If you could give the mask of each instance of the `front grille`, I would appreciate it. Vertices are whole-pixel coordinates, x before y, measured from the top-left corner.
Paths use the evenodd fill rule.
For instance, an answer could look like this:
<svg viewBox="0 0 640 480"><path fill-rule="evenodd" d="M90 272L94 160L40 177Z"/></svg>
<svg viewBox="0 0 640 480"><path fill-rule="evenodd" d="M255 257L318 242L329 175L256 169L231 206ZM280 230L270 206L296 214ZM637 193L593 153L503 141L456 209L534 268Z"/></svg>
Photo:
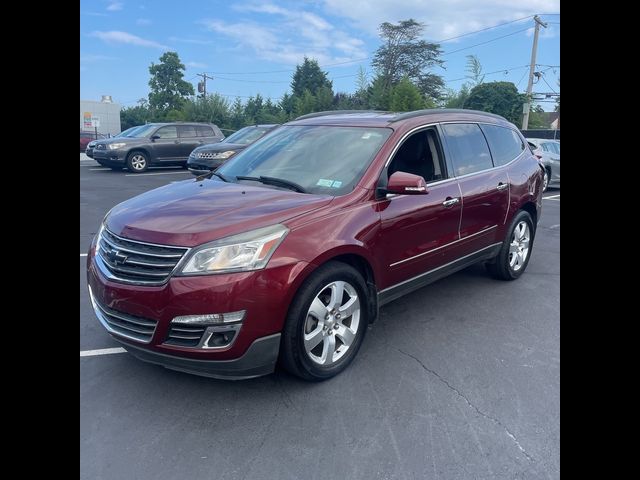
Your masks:
<svg viewBox="0 0 640 480"><path fill-rule="evenodd" d="M207 152L202 152L200 153L196 154L197 158L206 159L211 159L216 158L217 153Z"/></svg>
<svg viewBox="0 0 640 480"><path fill-rule="evenodd" d="M164 283L189 248L149 244L123 238L115 235L103 228L99 244L99 256L112 278L127 283L135 283L149 285L158 285Z"/></svg>
<svg viewBox="0 0 640 480"><path fill-rule="evenodd" d="M180 324L176 325L172 325L169 331L165 344L186 347L196 347L199 343L207 327L206 325L197 325Z"/></svg>
<svg viewBox="0 0 640 480"><path fill-rule="evenodd" d="M95 149L102 150L106 149L106 145L104 144L99 144L95 146Z"/></svg>
<svg viewBox="0 0 640 480"><path fill-rule="evenodd" d="M131 315L108 308L102 305L92 296L93 303L96 314L110 332L118 334L124 337L146 343L150 342L154 333L157 323L157 321Z"/></svg>

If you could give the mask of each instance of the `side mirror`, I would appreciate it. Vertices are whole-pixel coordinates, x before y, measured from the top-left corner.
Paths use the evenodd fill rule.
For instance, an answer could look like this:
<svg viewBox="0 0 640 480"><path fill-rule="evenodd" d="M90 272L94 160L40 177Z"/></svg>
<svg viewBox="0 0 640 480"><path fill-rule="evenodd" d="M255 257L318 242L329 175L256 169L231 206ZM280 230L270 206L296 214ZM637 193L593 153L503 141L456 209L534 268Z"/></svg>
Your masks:
<svg viewBox="0 0 640 480"><path fill-rule="evenodd" d="M386 193L407 195L426 194L428 193L425 180L422 176L416 175L401 171L397 171L391 175L388 181L386 189Z"/></svg>
<svg viewBox="0 0 640 480"><path fill-rule="evenodd" d="M157 135L153 135L150 137L151 141L154 141L161 138L160 136L156 134Z"/></svg>

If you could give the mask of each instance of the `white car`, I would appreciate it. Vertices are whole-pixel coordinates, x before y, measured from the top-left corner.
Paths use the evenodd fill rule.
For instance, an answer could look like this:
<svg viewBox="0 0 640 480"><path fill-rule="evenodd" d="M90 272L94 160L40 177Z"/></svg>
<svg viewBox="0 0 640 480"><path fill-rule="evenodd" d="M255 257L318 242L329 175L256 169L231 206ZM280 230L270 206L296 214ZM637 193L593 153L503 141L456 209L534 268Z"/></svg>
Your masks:
<svg viewBox="0 0 640 480"><path fill-rule="evenodd" d="M533 152L543 164L545 168L545 175L543 181L543 192L549 187L560 187L560 141L547 139L533 138L526 138Z"/></svg>

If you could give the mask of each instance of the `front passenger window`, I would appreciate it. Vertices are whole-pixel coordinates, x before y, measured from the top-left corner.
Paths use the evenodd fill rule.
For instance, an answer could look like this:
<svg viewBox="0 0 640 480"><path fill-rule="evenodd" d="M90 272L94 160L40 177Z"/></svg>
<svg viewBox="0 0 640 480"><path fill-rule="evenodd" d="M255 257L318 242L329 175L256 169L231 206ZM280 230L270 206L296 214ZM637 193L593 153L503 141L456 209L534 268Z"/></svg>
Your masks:
<svg viewBox="0 0 640 480"><path fill-rule="evenodd" d="M164 139L172 138L176 138L178 137L177 132L177 130L175 126L166 126L168 127L163 127L158 130L155 135L157 135L161 138Z"/></svg>
<svg viewBox="0 0 640 480"><path fill-rule="evenodd" d="M436 181L442 179L444 170L441 161L442 156L440 155L437 140L434 130L431 129L418 132L410 136L401 146L396 153L387 171L388 178L397 171L409 173L423 177L426 182Z"/></svg>

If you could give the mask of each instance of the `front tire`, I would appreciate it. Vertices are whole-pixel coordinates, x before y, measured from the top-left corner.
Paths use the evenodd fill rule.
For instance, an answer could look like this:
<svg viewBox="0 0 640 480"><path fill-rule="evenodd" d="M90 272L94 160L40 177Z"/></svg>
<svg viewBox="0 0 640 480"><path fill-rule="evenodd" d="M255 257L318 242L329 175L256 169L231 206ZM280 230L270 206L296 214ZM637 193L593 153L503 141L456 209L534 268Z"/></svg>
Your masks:
<svg viewBox="0 0 640 480"><path fill-rule="evenodd" d="M498 254L487 266L490 273L496 278L502 280L514 280L521 276L527 267L530 258L535 232L535 228L530 214L524 210L520 210L513 219L507 231L507 234Z"/></svg>
<svg viewBox="0 0 640 480"><path fill-rule="evenodd" d="M544 171L542 186L542 192L545 193L548 187L550 177L550 173L548 169L545 168Z"/></svg>
<svg viewBox="0 0 640 480"><path fill-rule="evenodd" d="M282 338L280 362L284 368L294 375L309 381L320 381L328 379L342 372L354 359L363 341L369 320L366 284L360 273L355 268L341 262L333 261L318 268L302 285L295 296L288 313Z"/></svg>
<svg viewBox="0 0 640 480"><path fill-rule="evenodd" d="M149 161L148 157L144 152L138 151L133 151L128 155L126 163L129 170L133 173L141 173L147 170L149 165Z"/></svg>

